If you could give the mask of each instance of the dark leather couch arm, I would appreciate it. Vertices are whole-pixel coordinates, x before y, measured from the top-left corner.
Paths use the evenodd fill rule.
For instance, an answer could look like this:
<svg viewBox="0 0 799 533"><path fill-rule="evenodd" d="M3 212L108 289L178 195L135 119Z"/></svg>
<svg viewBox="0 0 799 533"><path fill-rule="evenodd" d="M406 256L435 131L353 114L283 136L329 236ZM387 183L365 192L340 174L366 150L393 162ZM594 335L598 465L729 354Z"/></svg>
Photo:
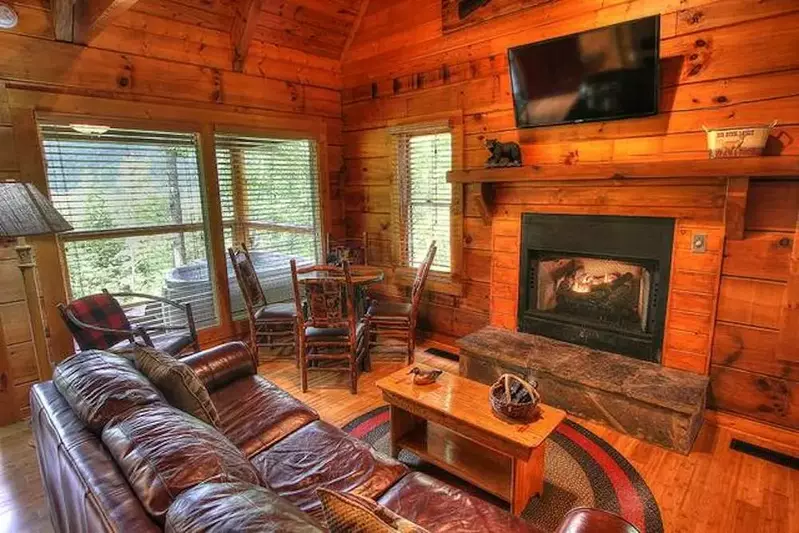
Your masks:
<svg viewBox="0 0 799 533"><path fill-rule="evenodd" d="M575 508L568 512L556 533L639 533L637 528L619 516L615 514L597 509L587 508Z"/></svg>
<svg viewBox="0 0 799 533"><path fill-rule="evenodd" d="M257 370L255 359L247 346L243 343L238 341L228 343L206 350L199 352L181 359L181 361L189 365L205 385L209 392L213 392L243 377L256 374Z"/></svg>

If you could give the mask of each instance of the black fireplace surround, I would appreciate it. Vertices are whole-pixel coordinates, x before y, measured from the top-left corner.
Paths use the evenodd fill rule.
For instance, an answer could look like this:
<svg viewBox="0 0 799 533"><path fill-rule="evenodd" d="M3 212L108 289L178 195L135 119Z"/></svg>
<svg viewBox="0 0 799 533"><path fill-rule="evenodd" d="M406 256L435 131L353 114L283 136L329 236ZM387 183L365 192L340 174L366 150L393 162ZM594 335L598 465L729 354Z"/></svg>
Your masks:
<svg viewBox="0 0 799 533"><path fill-rule="evenodd" d="M522 219L522 231L518 330L659 363L663 340L675 220L665 218L569 215L548 215L525 213Z"/></svg>

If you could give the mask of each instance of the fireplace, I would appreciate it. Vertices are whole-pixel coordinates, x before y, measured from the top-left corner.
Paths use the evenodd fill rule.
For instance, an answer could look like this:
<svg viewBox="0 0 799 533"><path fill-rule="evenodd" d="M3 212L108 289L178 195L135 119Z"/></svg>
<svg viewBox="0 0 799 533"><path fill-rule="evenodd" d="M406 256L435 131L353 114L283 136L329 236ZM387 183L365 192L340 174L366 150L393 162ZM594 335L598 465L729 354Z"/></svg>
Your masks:
<svg viewBox="0 0 799 533"><path fill-rule="evenodd" d="M674 219L635 217L557 215L528 214L523 214L522 229L519 305L519 330L655 362L660 362L665 319L674 224Z"/></svg>

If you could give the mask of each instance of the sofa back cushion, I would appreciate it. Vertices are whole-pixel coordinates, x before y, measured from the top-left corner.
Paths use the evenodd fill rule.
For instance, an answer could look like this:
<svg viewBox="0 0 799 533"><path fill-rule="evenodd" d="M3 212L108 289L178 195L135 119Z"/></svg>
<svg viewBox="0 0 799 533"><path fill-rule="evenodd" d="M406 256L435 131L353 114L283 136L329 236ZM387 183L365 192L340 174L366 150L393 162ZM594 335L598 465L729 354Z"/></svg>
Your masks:
<svg viewBox="0 0 799 533"><path fill-rule="evenodd" d="M220 433L205 423L177 409L165 404L144 407L115 419L106 426L102 434L103 441L146 510L158 523L163 523L166 512L174 499L184 491L204 482L218 482L241 481L258 485L260 481L258 474L239 449Z"/></svg>
<svg viewBox="0 0 799 533"><path fill-rule="evenodd" d="M204 384L193 370L185 363L171 355L150 347L136 346L134 350L136 366L160 391L170 404L216 428L220 427L219 415Z"/></svg>
<svg viewBox="0 0 799 533"><path fill-rule="evenodd" d="M166 533L193 533L201 531L208 533L259 533L267 531L282 531L296 533L315 533L323 531L321 525L287 501L266 488L245 483L207 483L199 485L181 494L170 507L167 513L165 529Z"/></svg>
<svg viewBox="0 0 799 533"><path fill-rule="evenodd" d="M135 369L131 361L116 355L96 350L91 350L76 354L60 363L55 369L53 379L55 386L81 421L95 433L99 433L114 418L125 414L134 408L163 402L163 398L157 389L140 373Z"/></svg>

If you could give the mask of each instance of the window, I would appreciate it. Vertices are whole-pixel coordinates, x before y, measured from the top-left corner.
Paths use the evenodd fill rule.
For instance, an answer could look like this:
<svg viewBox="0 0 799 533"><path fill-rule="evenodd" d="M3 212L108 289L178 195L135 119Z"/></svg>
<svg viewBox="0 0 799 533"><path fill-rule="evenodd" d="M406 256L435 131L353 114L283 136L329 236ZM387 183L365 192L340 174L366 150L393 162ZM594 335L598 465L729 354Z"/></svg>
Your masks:
<svg viewBox="0 0 799 533"><path fill-rule="evenodd" d="M135 292L161 296L191 305L198 327L217 324L212 285L209 280L208 255L204 230L204 207L195 136L188 133L117 129L80 132L70 126L47 124L41 126L49 187L53 204L74 227L74 231L61 236L71 296L77 298L107 289L111 292ZM139 317L138 323L155 322L170 324L169 308L158 304L129 310L129 314Z"/></svg>
<svg viewBox="0 0 799 533"><path fill-rule="evenodd" d="M305 139L291 140L216 134L216 155L226 248L243 241L248 247L268 302L284 301L292 299L289 260L295 258L299 266L314 264L322 259L321 236L321 224L316 147L315 141ZM239 312L245 308L231 264L228 265L232 311Z"/></svg>
<svg viewBox="0 0 799 533"><path fill-rule="evenodd" d="M452 269L450 244L451 222L452 186L446 180L447 173L452 167L452 135L448 132L413 134L403 133L397 136L397 178L399 195L400 249L401 264L415 268L423 261L430 243L435 239L438 249L431 269L449 273Z"/></svg>

